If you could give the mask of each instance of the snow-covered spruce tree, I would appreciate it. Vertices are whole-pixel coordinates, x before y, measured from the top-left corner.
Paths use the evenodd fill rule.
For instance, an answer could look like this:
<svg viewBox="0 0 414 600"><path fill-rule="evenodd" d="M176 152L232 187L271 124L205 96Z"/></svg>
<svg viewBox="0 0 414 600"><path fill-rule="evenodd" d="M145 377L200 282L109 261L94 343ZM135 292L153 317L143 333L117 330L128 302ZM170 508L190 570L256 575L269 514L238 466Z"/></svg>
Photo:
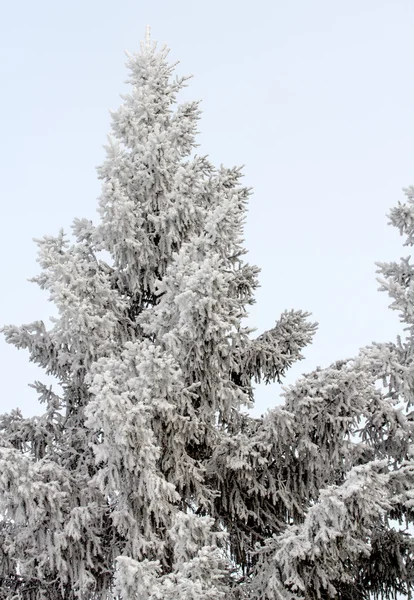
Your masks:
<svg viewBox="0 0 414 600"><path fill-rule="evenodd" d="M266 519L261 525L269 526L269 537L257 548L256 561L249 578L249 597L264 600L324 599L359 600L411 596L414 586L414 542L412 536L414 517L414 418L410 408L414 403L414 268L408 257L397 263L379 264L381 290L387 291L393 300L391 307L399 311L407 332L405 340L398 338L396 343L378 344L362 349L356 359L337 362L327 369L321 369L300 378L296 384L284 390L285 406L270 411L256 426L249 437L238 441L239 464L233 465L216 447L215 452L221 468L217 470L227 491L232 490L231 473L237 473L236 480L250 479L252 486L263 483L262 509L267 505ZM406 202L391 211L391 221L407 238L406 245L414 245L414 188L408 188ZM252 520L257 523L258 510ZM240 539L242 531L240 527L237 532Z"/></svg>
<svg viewBox="0 0 414 600"><path fill-rule="evenodd" d="M74 220L72 237L61 234L39 240L40 273L34 280L49 293L59 313L48 329L42 321L3 328L8 342L28 350L31 359L57 380L53 389L37 381L34 385L46 409L40 417L24 418L18 409L0 417L0 599L5 600L112 599L133 600L204 600L247 595L256 558L252 553L256 544L284 528L291 518L275 490L273 463L283 461L293 430L291 413L281 418L282 433L274 423L255 421L243 412L253 399L252 381L278 381L312 338L315 327L303 312L285 312L274 328L257 338L242 324L257 284L258 269L244 262L242 231L249 190L241 185L239 168L214 168L206 158L194 154L199 109L197 101L177 104L177 96L187 78L176 78L165 49L159 50L147 39L139 53L128 57L131 89L114 115L106 160L98 171L103 183L97 226L86 220ZM297 511L301 516L314 491L303 499Z"/></svg>

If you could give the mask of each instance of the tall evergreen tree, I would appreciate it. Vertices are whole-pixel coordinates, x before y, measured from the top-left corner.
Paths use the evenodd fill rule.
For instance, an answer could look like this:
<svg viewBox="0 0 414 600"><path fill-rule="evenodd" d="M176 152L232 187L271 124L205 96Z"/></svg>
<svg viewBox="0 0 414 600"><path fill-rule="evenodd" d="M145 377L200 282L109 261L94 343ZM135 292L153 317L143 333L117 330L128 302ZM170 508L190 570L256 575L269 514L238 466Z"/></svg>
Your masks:
<svg viewBox="0 0 414 600"><path fill-rule="evenodd" d="M0 598L4 600L167 600L368 598L370 594L391 598L395 591L408 591L413 581L411 537L394 525L392 519L411 521L413 500L412 421L401 402L412 403L412 331L404 342L364 348L358 357L309 374L285 390L284 404L257 420L246 413L254 400L253 383L280 381L316 331L305 312L284 312L274 327L257 338L243 322L256 291L258 269L245 262L242 233L249 190L242 186L240 168L214 168L206 158L195 154L195 137L200 114L198 102L177 104L177 97L187 78L177 78L166 54L147 39L139 53L128 57L131 90L113 117L106 159L98 173L103 182L98 224L75 219L71 236L46 237L39 241L40 274L34 280L49 293L59 312L49 329L42 322L3 328L7 341L29 351L30 358L56 379L55 389L34 383L45 410L41 416L27 419L17 410L0 418ZM410 265L406 263L382 266L383 282L408 325L414 324ZM393 222L413 240L414 206L410 195L409 202L392 213Z"/></svg>
<svg viewBox="0 0 414 600"><path fill-rule="evenodd" d="M226 531L234 518L219 498L221 482L214 471L213 458L217 449L234 442L250 421L241 410L253 401L252 378L273 381L282 375L310 340L314 329L302 312L285 313L273 329L254 340L242 322L256 286L258 269L245 263L241 234L249 190L242 186L240 168L214 168L205 157L195 155L195 136L200 112L198 102L177 103L177 95L186 83L186 78L174 77L174 65L168 64L166 48L159 50L147 39L139 53L128 57L131 90L113 116L106 160L98 171L103 183L99 207L100 220L96 226L85 220L74 220L72 240L62 233L39 240L40 275L34 280L48 292L59 313L49 330L42 322L3 328L7 341L30 352L30 358L56 379L57 387L53 390L38 382L34 385L46 409L42 416L26 420L18 410L1 418L0 481L1 544L0 597L30 599L110 598L117 592L121 598L219 598L232 591L238 576L233 556L245 561L249 548L238 549L239 539Z"/></svg>
<svg viewBox="0 0 414 600"><path fill-rule="evenodd" d="M272 516L285 514L278 532L276 524L272 533L257 549L257 562L252 571L248 598L281 600L337 598L343 600L395 599L405 596L411 598L414 587L414 543L412 535L414 519L414 417L410 408L414 403L414 307L413 266L408 257L398 262L379 264L381 290L388 292L393 301L390 308L398 310L408 333L403 341L399 336L395 343L374 344L361 350L356 358L335 363L327 369L319 369L299 379L296 384L285 389L283 407L270 411L257 427L256 442L251 439L254 449L265 448L267 482L271 472L276 483L274 490L277 501L272 503ZM414 245L414 188L407 188L407 202L390 211L391 222L406 236L406 245Z"/></svg>

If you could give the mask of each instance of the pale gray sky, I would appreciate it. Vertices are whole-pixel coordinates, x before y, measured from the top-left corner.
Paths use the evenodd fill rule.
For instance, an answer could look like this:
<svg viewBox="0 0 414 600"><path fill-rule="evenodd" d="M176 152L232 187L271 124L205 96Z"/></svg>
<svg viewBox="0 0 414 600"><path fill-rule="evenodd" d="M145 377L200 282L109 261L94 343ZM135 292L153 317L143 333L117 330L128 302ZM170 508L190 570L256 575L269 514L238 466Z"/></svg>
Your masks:
<svg viewBox="0 0 414 600"><path fill-rule="evenodd" d="M374 261L390 260L409 253L401 244L397 231L387 226L386 212L403 197L401 188L414 183L414 3L410 0L350 0L186 1L74 0L67 2L22 0L3 3L0 27L1 217L0 247L2 292L0 303L0 322L19 324L46 318L52 312L44 294L26 280L37 272L34 237L56 233L62 225L67 231L74 216L93 218L100 189L94 167L101 162L109 123L108 109L118 107L126 76L123 49L137 50L147 24L151 25L153 38L170 45L172 59L180 59L179 73L194 75L185 96L204 100L199 149L217 163L245 165L246 183L254 188L245 231L251 261L262 267L261 286L250 319L260 332L271 326L284 308L309 309L321 324L313 345L306 352L306 360L290 372L289 382L300 373L356 353L363 344L394 339L399 330L398 318L387 309L388 297L377 292ZM35 393L26 384L42 377L42 372L29 363L27 354L1 342L2 391L0 412L19 406L29 415L37 411ZM258 412L278 401L277 387L258 390Z"/></svg>

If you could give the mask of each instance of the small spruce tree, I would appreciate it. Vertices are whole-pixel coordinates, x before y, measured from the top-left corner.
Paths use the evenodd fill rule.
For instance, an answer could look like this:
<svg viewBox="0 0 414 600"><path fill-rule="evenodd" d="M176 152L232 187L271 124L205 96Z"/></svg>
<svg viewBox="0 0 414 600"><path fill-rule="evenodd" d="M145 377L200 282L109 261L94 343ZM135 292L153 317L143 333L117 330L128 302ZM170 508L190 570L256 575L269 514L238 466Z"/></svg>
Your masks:
<svg viewBox="0 0 414 600"><path fill-rule="evenodd" d="M39 241L40 274L34 280L48 292L59 313L48 329L43 322L3 328L7 341L28 351L31 359L57 380L55 389L36 381L34 385L45 408L43 415L28 419L17 410L0 417L0 596L1 600L193 600L369 598L370 594L391 598L396 591L408 592L413 582L411 537L391 520L412 521L413 488L412 421L400 402L412 403L412 331L406 341L363 349L358 357L309 374L285 390L284 403L257 420L246 413L254 400L253 382L279 382L313 337L315 326L304 312L284 312L274 327L257 338L243 322L257 286L258 269L245 262L242 233L249 190L242 186L240 168L214 168L206 158L195 154L195 137L200 114L198 102L177 103L177 95L188 79L175 77L164 47L160 50L147 38L139 53L128 57L131 90L113 116L106 158L98 173L103 182L98 224L75 219L71 236L46 237ZM384 283L407 323L414 326L410 265L382 265ZM394 211L393 220L410 238L414 214L412 196L409 204Z"/></svg>

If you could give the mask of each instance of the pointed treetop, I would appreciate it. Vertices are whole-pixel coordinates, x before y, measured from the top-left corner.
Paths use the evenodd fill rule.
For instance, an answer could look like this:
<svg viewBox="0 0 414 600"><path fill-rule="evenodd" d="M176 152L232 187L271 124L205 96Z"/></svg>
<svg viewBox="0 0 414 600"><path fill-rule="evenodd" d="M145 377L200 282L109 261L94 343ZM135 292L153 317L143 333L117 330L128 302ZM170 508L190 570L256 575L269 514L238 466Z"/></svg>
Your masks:
<svg viewBox="0 0 414 600"><path fill-rule="evenodd" d="M145 44L147 48L150 47L151 39L150 41L151 33L151 27L148 25L146 25L145 36Z"/></svg>

